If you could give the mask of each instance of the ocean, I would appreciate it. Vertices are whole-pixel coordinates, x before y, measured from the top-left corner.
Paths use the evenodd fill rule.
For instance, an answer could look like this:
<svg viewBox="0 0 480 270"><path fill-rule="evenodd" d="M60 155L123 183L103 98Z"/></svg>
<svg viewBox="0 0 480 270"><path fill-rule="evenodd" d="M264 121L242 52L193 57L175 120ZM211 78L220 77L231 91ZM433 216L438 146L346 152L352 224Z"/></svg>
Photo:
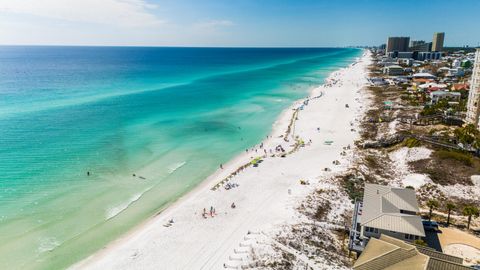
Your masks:
<svg viewBox="0 0 480 270"><path fill-rule="evenodd" d="M170 204L217 170L219 166L265 138L279 114L296 100L306 96L311 88L320 85L331 71L350 65L361 54L361 50L337 48L185 48L163 47L70 47L48 46L0 46L0 269L62 269L91 254Z"/></svg>

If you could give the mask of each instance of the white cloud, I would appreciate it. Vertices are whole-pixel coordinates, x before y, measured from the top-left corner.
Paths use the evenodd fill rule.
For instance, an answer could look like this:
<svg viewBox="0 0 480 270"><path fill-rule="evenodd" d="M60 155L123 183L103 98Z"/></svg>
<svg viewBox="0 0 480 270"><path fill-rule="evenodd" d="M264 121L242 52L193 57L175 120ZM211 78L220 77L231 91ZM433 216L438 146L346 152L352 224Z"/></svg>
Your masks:
<svg viewBox="0 0 480 270"><path fill-rule="evenodd" d="M220 27L233 26L234 24L232 21L228 20L209 20L207 21L199 22L194 24L193 26L196 28L215 28Z"/></svg>
<svg viewBox="0 0 480 270"><path fill-rule="evenodd" d="M113 25L123 27L137 27L152 26L161 24L164 22L150 12L157 6L148 3L144 0L40 0L0 0L0 14L18 14L31 15L45 18L63 20L73 22L91 23L96 24Z"/></svg>

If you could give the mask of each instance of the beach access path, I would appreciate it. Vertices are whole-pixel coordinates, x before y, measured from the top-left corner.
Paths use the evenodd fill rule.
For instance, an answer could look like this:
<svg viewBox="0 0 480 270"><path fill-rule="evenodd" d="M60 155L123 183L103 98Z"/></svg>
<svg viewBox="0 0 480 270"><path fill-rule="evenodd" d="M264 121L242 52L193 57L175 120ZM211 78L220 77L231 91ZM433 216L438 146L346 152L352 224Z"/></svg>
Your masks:
<svg viewBox="0 0 480 270"><path fill-rule="evenodd" d="M280 145L288 152L295 147L295 135L305 142L305 146L284 157L268 155L257 167L249 166L228 181L240 185L228 190L222 187L212 190L214 186L238 168L255 158L263 155L264 151L256 146L257 151L251 149L226 164L192 191L181 198L162 212L148 220L95 254L71 267L75 269L224 269L224 263L230 264L229 259L249 232L264 232L295 218L298 214L295 209L323 178L346 169L354 154L353 150L346 150L346 155L341 154L348 145L353 146L354 141L358 136L358 124L364 110L362 104L366 98L362 88L367 82L366 75L371 56L366 52L358 62L331 74L325 84L312 90L308 104L298 111L297 119L287 140L281 136L285 133L296 109L301 107L305 99L299 101L283 112L275 123L271 134L263 143L264 149L270 150ZM211 207L215 207L215 214L212 218L209 214ZM311 185L301 185L300 180L307 180ZM204 207L207 213L207 219L202 216ZM339 165L331 164L335 160L339 160ZM166 226L172 218L173 222L170 226ZM235 209L230 208L232 203L236 205ZM332 171L325 171L326 167Z"/></svg>

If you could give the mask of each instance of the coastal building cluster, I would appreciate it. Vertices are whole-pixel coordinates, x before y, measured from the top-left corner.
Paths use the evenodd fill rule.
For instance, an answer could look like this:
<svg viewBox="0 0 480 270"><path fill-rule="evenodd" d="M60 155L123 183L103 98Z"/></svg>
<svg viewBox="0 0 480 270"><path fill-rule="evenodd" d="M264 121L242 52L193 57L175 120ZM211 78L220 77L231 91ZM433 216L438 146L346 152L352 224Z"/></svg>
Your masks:
<svg viewBox="0 0 480 270"><path fill-rule="evenodd" d="M443 31L439 33L434 33L433 37L432 42L426 42L423 40L410 40L410 37L390 37L387 39L387 43L380 46L379 49L384 50L385 54L391 58L410 58L416 60L437 59L441 59L441 52L443 51L445 34Z"/></svg>
<svg viewBox="0 0 480 270"><path fill-rule="evenodd" d="M377 86L389 85L401 87L406 90L404 98L410 100L412 105L423 106L424 109L420 115L410 115L416 119L423 117L435 115L460 124L473 124L478 130L480 113L480 50L471 48L454 48L444 49L444 43L445 33L434 33L432 42L418 41L410 41L410 37L389 37L387 43L374 49L376 56L376 65L382 70L374 72L370 84Z"/></svg>
<svg viewBox="0 0 480 270"><path fill-rule="evenodd" d="M386 43L372 49L374 63L370 70L370 88L382 92L378 96L383 98L383 107L379 109L380 113L369 117L368 121L375 124L389 123L391 138L379 139L374 143L365 143L364 147L380 148L394 145L400 142L410 148L425 143L443 155L439 160L454 159L459 160L464 159L466 166L474 167L473 163L480 155L480 49L466 47L456 48L444 47L445 32L433 33L432 41L412 40L408 37L389 37ZM457 228L466 228L466 233L454 241L459 245L468 245L469 241L479 238L470 229L471 222L479 215L478 200L463 202L461 206L449 201L440 203L441 197L425 182L420 182L415 186L391 186L369 183L365 183L360 196L355 197L348 248L358 257L353 266L356 270L369 269L472 269L473 265L480 263L480 258L466 263L462 258L445 254L439 240L442 230L447 230L451 224L450 214L453 208L468 216L467 223ZM432 168L425 169L433 180L427 180L436 184L441 177L433 166ZM445 221L442 213L436 218L433 212L441 207L448 209L448 217ZM453 178L443 185L460 183L453 173ZM422 212L422 207L429 209L428 215ZM401 129L395 129L396 124L403 125ZM480 184L472 180L474 186ZM427 186L427 192L422 191Z"/></svg>

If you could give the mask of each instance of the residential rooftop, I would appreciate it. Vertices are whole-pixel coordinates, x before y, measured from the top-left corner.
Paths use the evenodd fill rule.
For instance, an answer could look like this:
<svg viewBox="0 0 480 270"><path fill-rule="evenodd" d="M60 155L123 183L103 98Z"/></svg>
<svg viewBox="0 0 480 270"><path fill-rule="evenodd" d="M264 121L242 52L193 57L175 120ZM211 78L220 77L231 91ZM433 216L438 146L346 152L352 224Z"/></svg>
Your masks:
<svg viewBox="0 0 480 270"><path fill-rule="evenodd" d="M380 239L372 238L352 268L358 270L399 270L403 269L414 270L466 270L471 268L462 265L463 260L460 258L444 254L428 248L416 245L409 244L398 239L381 234Z"/></svg>
<svg viewBox="0 0 480 270"><path fill-rule="evenodd" d="M424 237L425 235L422 222L421 217L416 215L419 210L414 189L398 188L373 184L365 184L363 204L363 215L361 225L385 230L392 231Z"/></svg>

